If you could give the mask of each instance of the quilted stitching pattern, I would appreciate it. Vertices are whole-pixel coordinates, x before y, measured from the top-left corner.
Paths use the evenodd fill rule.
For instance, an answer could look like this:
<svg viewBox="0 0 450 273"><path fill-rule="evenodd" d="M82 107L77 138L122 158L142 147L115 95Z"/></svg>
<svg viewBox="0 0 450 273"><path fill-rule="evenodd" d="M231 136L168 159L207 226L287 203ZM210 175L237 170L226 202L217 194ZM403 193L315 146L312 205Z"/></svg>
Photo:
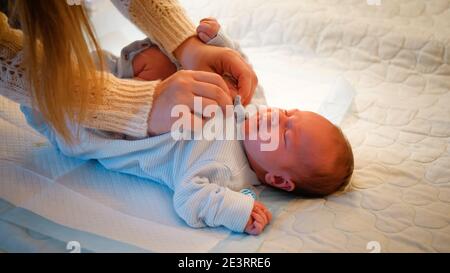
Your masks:
<svg viewBox="0 0 450 273"><path fill-rule="evenodd" d="M355 0L335 1L331 0L319 1L308 0L298 1L229 1L222 3L206 1L181 1L194 18L213 16L219 19L233 38L240 40L243 46L255 56L277 50L295 59L305 69L317 67L345 76L358 91L351 114L344 122L343 128L354 148L356 164L356 171L351 183L345 191L322 200L294 200L277 219L259 251L352 251L365 252L368 241L379 241L382 252L397 251L450 251L450 145L450 95L449 91L450 81L450 1L381 1L381 6L369 6L366 1Z"/></svg>
<svg viewBox="0 0 450 273"><path fill-rule="evenodd" d="M403 0L395 1L381 0L381 6L369 6L365 0L298 0L268 1L258 0L236 1L182 0L183 4L195 19L213 15L218 18L232 37L239 40L253 61L272 57L281 64L291 62L301 71L320 71L325 74L345 76L355 87L357 94L350 116L344 121L343 128L354 148L356 164L356 171L350 185L342 192L324 199L309 200L303 199L293 200L278 216L266 234L259 252L274 252L348 251L367 252L367 243L374 240L380 243L382 252L437 251L450 252L450 116L450 50L450 0ZM82 162L62 163L67 169L49 171L48 166L55 155L51 153L43 157L28 155L49 150L41 148L45 141L25 126L16 105L0 97L1 152L0 159L1 167L8 168L17 163L45 177L58 177ZM49 158L44 162L33 162L34 158Z"/></svg>

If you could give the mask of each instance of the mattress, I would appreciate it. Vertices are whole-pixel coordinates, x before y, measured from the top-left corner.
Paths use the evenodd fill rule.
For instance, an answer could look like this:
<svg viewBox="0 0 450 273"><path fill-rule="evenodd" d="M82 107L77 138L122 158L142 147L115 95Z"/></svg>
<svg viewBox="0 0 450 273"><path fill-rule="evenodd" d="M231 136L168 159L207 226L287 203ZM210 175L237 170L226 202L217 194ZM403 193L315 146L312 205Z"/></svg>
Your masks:
<svg viewBox="0 0 450 273"><path fill-rule="evenodd" d="M131 186L151 192L159 190L160 202L166 202L170 194L148 182L106 171L94 162L66 158L47 144L46 140L27 126L16 104L0 98L0 175L1 179L0 226L0 249L4 251L66 251L66 243L73 240L82 242L86 251L181 251L304 252L450 252L450 246L450 81L450 1L386 1L335 0L320 1L304 0L264 1L260 0L238 1L181 0L194 21L210 16L217 17L231 37L240 41L259 77L269 105L291 108L318 107L307 99L319 99L314 93L336 79L344 79L352 85L356 93L350 112L342 121L341 126L353 147L355 156L355 172L350 184L338 193L323 199L296 198L268 191L262 198L275 213L274 221L262 236L256 237L228 233L223 230L198 230L196 234L210 245L196 243L194 248L188 249L152 238L139 229L145 227L151 210L130 209L129 204L136 203L134 196L118 194L129 191ZM36 210L36 204L55 188L70 194L78 194L82 204L98 199L98 217L88 223L98 223L133 220L133 226L110 225L120 231L122 235L100 233L83 225L82 218L56 216L48 209ZM99 32L103 46L116 53L126 43L143 35L117 19L111 24L100 24L107 17L117 18L108 4L101 1L92 10L98 13ZM71 206L68 215L82 217L84 206ZM107 191L102 183L94 183L107 177L113 186ZM138 204L149 205L143 198ZM189 232L184 227L175 232Z"/></svg>

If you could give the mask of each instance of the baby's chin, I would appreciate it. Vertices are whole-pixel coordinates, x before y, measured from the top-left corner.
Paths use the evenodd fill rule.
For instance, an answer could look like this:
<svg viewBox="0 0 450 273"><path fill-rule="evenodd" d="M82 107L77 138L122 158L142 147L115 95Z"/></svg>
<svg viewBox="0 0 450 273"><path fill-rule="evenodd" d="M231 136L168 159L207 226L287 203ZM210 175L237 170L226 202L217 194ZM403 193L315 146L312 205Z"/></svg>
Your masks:
<svg viewBox="0 0 450 273"><path fill-rule="evenodd" d="M256 114L245 119L244 124L241 128L242 132L244 146L248 154L249 152L251 156L254 156L254 147L255 147L260 144L259 142L258 135L259 126L258 115Z"/></svg>

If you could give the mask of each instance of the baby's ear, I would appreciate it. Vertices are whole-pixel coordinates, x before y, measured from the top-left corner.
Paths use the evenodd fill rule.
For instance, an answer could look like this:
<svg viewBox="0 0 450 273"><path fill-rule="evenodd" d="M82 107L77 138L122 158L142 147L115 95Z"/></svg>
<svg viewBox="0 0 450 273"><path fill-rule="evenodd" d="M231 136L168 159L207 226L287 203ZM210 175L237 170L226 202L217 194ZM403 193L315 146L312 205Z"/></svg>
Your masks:
<svg viewBox="0 0 450 273"><path fill-rule="evenodd" d="M275 173L268 172L265 176L265 182L269 185L282 190L290 192L294 191L296 184L289 178L278 175L273 174Z"/></svg>

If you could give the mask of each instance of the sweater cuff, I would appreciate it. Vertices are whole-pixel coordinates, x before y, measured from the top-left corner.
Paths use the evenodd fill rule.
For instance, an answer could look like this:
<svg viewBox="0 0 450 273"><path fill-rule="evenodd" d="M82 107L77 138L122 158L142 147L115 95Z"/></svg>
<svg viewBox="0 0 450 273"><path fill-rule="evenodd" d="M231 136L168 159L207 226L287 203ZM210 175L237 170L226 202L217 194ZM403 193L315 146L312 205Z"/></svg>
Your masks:
<svg viewBox="0 0 450 273"><path fill-rule="evenodd" d="M221 217L228 220L225 226L231 230L240 233L244 232L247 223L251 215L253 209L254 203L254 199L244 194L227 189L224 199L224 210L221 214Z"/></svg>
<svg viewBox="0 0 450 273"><path fill-rule="evenodd" d="M8 57L12 58L18 52L22 50L22 45L23 35L21 31L19 30L14 29L10 27L8 21L8 17L4 14L0 12L0 39L2 47L6 47L13 55L7 56Z"/></svg>
<svg viewBox="0 0 450 273"><path fill-rule="evenodd" d="M160 81L152 81L150 82L120 79L110 76L106 78L105 88L101 102L89 105L88 115L83 125L88 128L92 128L125 134L129 136L140 138L148 136L148 118L152 107L154 90Z"/></svg>
<svg viewBox="0 0 450 273"><path fill-rule="evenodd" d="M153 41L158 43L166 52L170 54L186 40L190 37L195 36L196 34L195 26L187 16L184 10L176 0L156 1L140 1L136 0L131 2L129 10L130 14L134 21Z"/></svg>

